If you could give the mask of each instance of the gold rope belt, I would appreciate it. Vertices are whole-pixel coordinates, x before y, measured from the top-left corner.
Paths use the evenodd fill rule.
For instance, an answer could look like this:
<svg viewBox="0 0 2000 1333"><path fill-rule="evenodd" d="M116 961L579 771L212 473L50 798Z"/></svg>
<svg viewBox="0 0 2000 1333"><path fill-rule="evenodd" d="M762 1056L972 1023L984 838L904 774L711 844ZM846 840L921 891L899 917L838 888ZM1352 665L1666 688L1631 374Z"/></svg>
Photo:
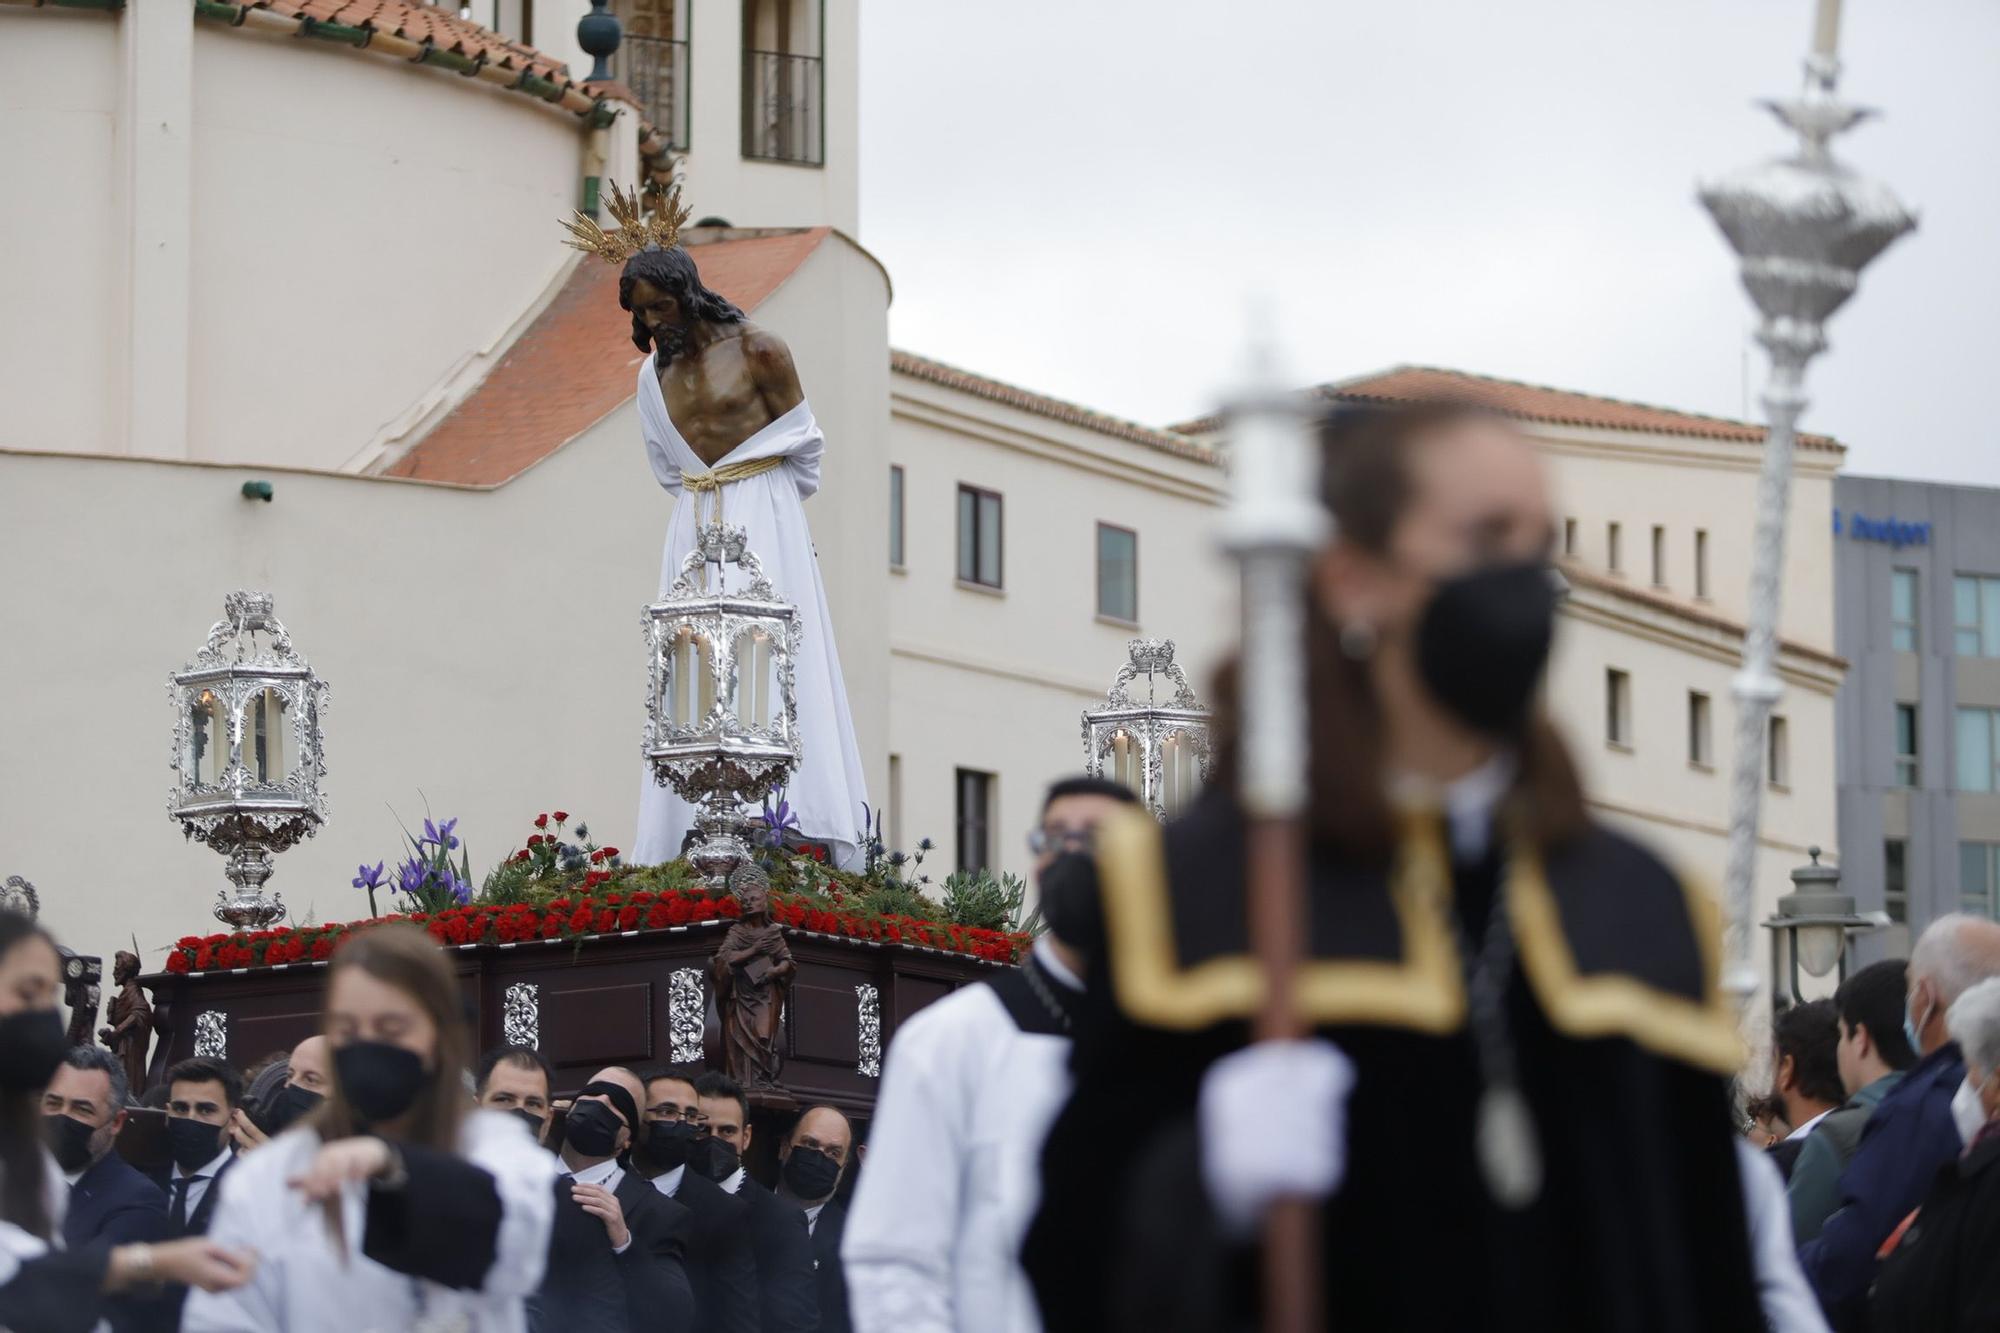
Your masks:
<svg viewBox="0 0 2000 1333"><path fill-rule="evenodd" d="M683 490L696 496L697 507L695 512L697 529L703 526L702 519L703 507L700 496L713 494L713 523L720 524L723 518L722 486L768 473L780 467L784 459L774 456L756 460L725 465L707 472L683 473L681 479Z"/></svg>

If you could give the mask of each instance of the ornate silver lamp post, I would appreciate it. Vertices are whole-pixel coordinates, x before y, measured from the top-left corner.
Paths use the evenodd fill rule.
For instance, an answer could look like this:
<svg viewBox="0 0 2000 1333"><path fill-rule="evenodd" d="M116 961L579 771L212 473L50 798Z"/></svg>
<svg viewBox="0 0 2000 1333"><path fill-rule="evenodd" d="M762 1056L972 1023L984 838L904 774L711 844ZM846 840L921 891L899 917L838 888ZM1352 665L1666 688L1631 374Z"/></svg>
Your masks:
<svg viewBox="0 0 2000 1333"><path fill-rule="evenodd" d="M1841 102L1836 94L1839 0L1820 0L1815 40L1800 98L1766 104L1800 139L1796 152L1703 186L1700 198L1741 260L1742 282L1762 317L1757 335L1772 360L1762 400L1770 424L1760 477L1743 665L1732 686L1737 712L1726 893L1727 931L1723 985L1745 999L1755 991L1753 885L1768 718L1783 690L1774 669L1785 534L1797 418L1807 403L1802 383L1808 361L1825 348L1824 323L1855 291L1860 271L1896 238L1914 226L1914 219L1884 186L1862 179L1832 157L1828 141L1869 113Z"/></svg>
<svg viewBox="0 0 2000 1333"><path fill-rule="evenodd" d="M188 836L227 856L225 873L235 890L220 890L214 916L240 930L268 926L284 915L283 901L262 891L274 868L274 855L313 835L325 818L327 804L319 786L325 774L321 717L328 704L328 689L293 646L268 593L239 591L226 597L225 613L189 664L170 678L169 695L176 714L172 759L177 781L169 799L169 812Z"/></svg>
<svg viewBox="0 0 2000 1333"><path fill-rule="evenodd" d="M1171 640L1140 638L1128 642L1129 661L1120 668L1104 705L1082 712L1086 772L1097 777L1109 776L1134 790L1157 818L1170 818L1192 799L1208 775L1210 754L1207 710L1198 702L1181 667L1174 662L1175 646ZM1142 675L1145 680L1144 699L1134 699L1132 685ZM1161 701L1161 680L1172 687L1172 695Z"/></svg>
<svg viewBox="0 0 2000 1333"><path fill-rule="evenodd" d="M1837 868L1819 865L1820 847L1809 848L1811 863L1791 871L1794 891L1778 899L1776 914L1761 923L1771 934L1771 969L1774 1012L1804 1001L1800 983L1800 971L1816 978L1825 976L1839 966L1841 979L1845 979L1849 935L1878 928L1878 921L1856 912L1854 897L1839 892L1840 873ZM1789 942L1789 995L1779 985L1787 973L1781 969L1781 947Z"/></svg>
<svg viewBox="0 0 2000 1333"><path fill-rule="evenodd" d="M778 599L756 556L747 549L744 528L719 525L705 526L666 596L645 611L650 661L648 712L643 748L656 780L696 807L695 826L700 838L688 858L712 888L723 888L730 870L751 856L737 809L745 802L759 801L794 770L802 757L793 673L801 633L795 607ZM695 576L707 565L719 567L713 592L705 589ZM728 588L728 569L737 570L737 589Z"/></svg>

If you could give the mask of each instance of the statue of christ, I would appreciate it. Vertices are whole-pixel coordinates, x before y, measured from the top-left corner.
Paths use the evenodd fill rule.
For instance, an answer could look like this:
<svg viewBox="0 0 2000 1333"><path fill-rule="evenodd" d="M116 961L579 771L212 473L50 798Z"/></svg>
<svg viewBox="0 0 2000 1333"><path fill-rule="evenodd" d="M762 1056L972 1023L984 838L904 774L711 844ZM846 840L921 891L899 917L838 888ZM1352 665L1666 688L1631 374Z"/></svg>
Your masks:
<svg viewBox="0 0 2000 1333"><path fill-rule="evenodd" d="M651 222L651 244L617 253L617 240L636 231L630 221L622 233L580 232L586 250L625 260L619 285L620 305L632 315L632 340L648 356L638 369L638 409L648 458L659 483L675 498L662 559L660 591L663 596L696 542L697 520L741 526L780 597L796 606L802 633L795 682L802 761L785 794L803 837L832 844L836 864L855 864L866 791L820 572L802 504L818 490L825 444L784 341L748 321L741 309L702 285L694 259L677 242L676 202L670 195ZM645 770L633 856L638 864L658 863L680 855L694 811Z"/></svg>

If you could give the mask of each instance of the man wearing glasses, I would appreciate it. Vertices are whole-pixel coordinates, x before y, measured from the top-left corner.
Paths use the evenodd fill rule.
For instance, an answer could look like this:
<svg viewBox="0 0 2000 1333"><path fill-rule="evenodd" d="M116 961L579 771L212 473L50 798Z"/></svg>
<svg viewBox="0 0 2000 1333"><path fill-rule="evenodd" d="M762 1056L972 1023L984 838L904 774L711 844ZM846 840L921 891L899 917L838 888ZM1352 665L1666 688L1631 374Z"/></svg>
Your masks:
<svg viewBox="0 0 2000 1333"><path fill-rule="evenodd" d="M1130 789L1103 779L1077 776L1050 787L1038 827L1029 834L1045 931L1023 965L933 1003L901 1025L889 1048L870 1132L867 1170L859 1176L842 1246L854 1333L1036 1333L1040 1326L1034 1296L1018 1265L1017 1252L1038 1200L1038 1159L1047 1128L1068 1094L1069 1027L1082 991L1084 960L1102 928L1087 863L1096 827L1109 815L1138 801Z"/></svg>
<svg viewBox="0 0 2000 1333"><path fill-rule="evenodd" d="M729 1194L699 1169L689 1170L690 1157L708 1134L707 1118L701 1113L694 1085L695 1070L670 1066L647 1077L646 1135L633 1149L633 1163L661 1193L677 1200L693 1214L684 1263L695 1300L699 1328L705 1333L756 1333L760 1326L758 1279L750 1232L748 1199Z"/></svg>

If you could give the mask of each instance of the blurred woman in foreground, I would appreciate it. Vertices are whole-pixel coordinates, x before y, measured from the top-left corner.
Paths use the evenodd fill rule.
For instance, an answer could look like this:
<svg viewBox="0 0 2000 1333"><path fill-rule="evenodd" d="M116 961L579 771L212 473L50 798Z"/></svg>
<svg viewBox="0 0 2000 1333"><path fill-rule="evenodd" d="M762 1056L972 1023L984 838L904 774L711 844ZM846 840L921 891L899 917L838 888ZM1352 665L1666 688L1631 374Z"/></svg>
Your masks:
<svg viewBox="0 0 2000 1333"><path fill-rule="evenodd" d="M319 1110L246 1157L227 1177L210 1235L218 1240L257 1245L261 1256L255 1280L234 1292L190 1297L182 1329L279 1331L443 1328L515 1333L524 1327L522 1301L541 1280L554 1208L555 1160L506 1114L474 1109L463 1084L471 1047L458 982L433 941L412 925L375 926L345 942L334 955L328 978L323 1029L333 1049L334 1087Z"/></svg>
<svg viewBox="0 0 2000 1333"><path fill-rule="evenodd" d="M251 1253L200 1237L158 1244L96 1245L67 1253L57 1248L68 1190L43 1141L40 1095L66 1050L64 1026L56 1006L60 990L58 956L52 938L22 915L0 911L0 1327L34 1333L65 1333L92 1328L99 1319L105 1293L144 1290L158 1282L176 1282L215 1288L237 1285L248 1277L255 1262Z"/></svg>

